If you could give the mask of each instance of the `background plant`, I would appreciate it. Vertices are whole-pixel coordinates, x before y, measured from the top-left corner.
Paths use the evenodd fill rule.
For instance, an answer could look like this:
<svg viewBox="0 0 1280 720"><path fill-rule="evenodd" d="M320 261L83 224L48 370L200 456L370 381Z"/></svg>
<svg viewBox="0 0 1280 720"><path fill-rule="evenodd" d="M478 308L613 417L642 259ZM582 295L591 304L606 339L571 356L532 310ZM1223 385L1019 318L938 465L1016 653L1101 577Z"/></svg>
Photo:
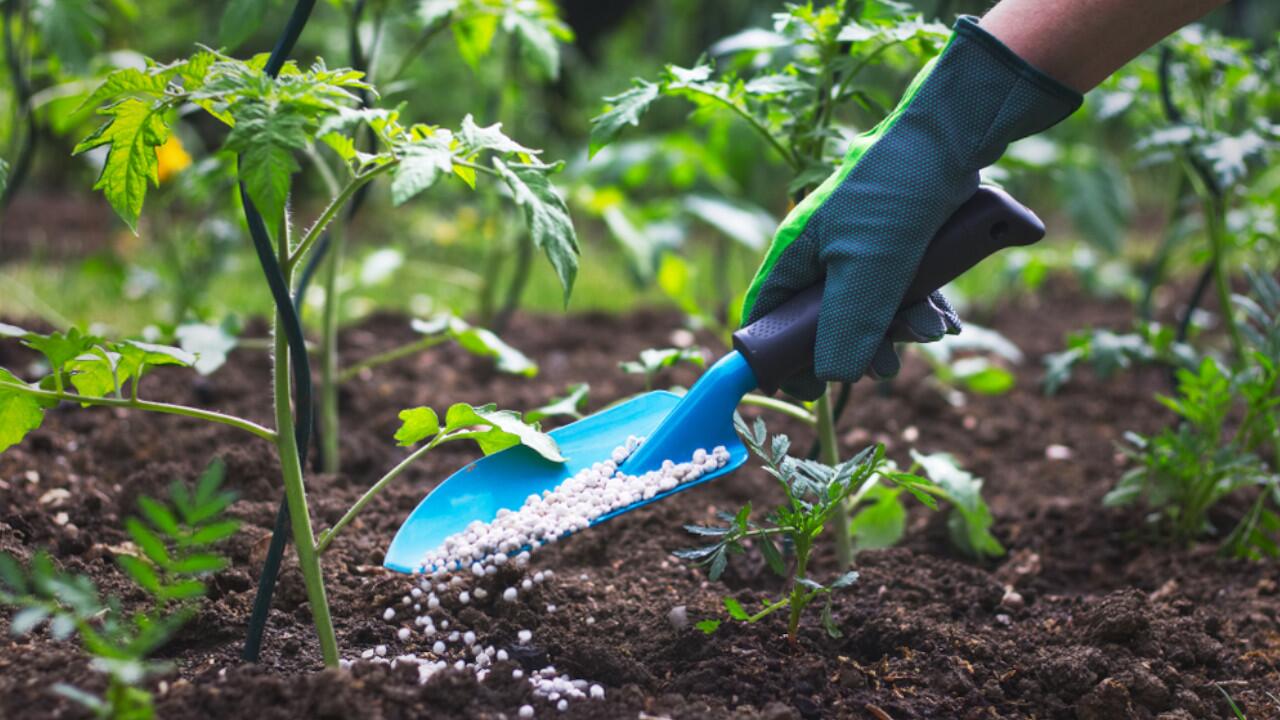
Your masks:
<svg viewBox="0 0 1280 720"><path fill-rule="evenodd" d="M1238 370L1227 369L1211 357L1204 359L1196 370L1179 370L1177 396L1156 398L1177 415L1178 424L1150 437L1128 433L1125 451L1137 466L1126 474L1103 501L1111 507L1141 502L1151 509L1158 528L1174 542L1187 543L1198 538L1220 536L1224 552L1246 557L1274 557L1280 554L1280 398L1280 285L1272 277L1256 274L1251 278L1255 298L1237 297L1236 301L1250 321L1241 330L1248 349L1248 365ZM1223 536L1209 520L1210 511L1229 496L1253 494L1249 508L1230 532Z"/></svg>
<svg viewBox="0 0 1280 720"><path fill-rule="evenodd" d="M171 664L150 660L197 611L205 593L207 576L226 567L228 561L215 551L216 544L235 533L240 524L224 515L235 495L220 489L224 473L224 464L216 458L191 488L179 480L170 485L168 503L143 496L139 499L140 516L127 518L125 528L133 542L115 556L119 566L148 598L141 609L126 610L117 597L102 597L89 577L60 570L47 553L38 550L25 566L8 554L0 553L0 603L19 609L9 625L13 635L29 635L47 622L50 634L59 641L75 636L93 658L91 668L107 676L107 687L101 696L70 685L56 684L54 691L84 706L96 717L115 720L145 720L154 716L151 693L143 685L149 677L169 671Z"/></svg>
<svg viewBox="0 0 1280 720"><path fill-rule="evenodd" d="M777 480L787 500L759 522L752 519L753 507L749 502L735 513L720 513L724 526L685 526L692 534L712 540L710 545L676 552L677 556L708 568L709 579L717 581L727 567L731 555L747 553L747 547L758 548L771 570L786 580L785 592L776 600L764 599L762 609L749 613L734 597L723 598L726 609L732 619L754 623L782 610L788 610L787 633L794 645L803 613L815 600L826 599L821 622L833 639L842 636L831 614L831 593L852 586L859 574L848 570L826 585L812 578L811 561L825 529L832 523L849 523L848 510L854 508L853 531L861 550L893 545L901 538L905 525L905 511L899 496L904 491L935 511L940 497L956 505L950 526L953 535L976 556L1003 553L1003 549L988 531L993 519L980 495L981 481L960 469L949 455L913 455L916 463L904 473L886 458L882 444L868 448L834 467L814 460L789 456L790 440L786 435L769 436L764 420L758 418L751 426L739 415L734 424L749 449L764 461L764 469ZM711 618L698 624L706 632L715 632L721 622ZM923 469L928 479L914 473Z"/></svg>

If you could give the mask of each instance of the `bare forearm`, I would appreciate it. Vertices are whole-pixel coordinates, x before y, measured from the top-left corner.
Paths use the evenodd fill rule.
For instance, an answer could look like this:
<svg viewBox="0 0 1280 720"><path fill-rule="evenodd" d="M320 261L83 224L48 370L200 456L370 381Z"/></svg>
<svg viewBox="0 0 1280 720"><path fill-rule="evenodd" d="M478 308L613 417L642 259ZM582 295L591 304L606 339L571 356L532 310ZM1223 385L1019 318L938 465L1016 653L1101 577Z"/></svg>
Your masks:
<svg viewBox="0 0 1280 720"><path fill-rule="evenodd" d="M1002 0L982 18L980 25L1028 62L1063 83L1081 92L1090 90L1127 62L1174 31L1224 4L1227 0Z"/></svg>

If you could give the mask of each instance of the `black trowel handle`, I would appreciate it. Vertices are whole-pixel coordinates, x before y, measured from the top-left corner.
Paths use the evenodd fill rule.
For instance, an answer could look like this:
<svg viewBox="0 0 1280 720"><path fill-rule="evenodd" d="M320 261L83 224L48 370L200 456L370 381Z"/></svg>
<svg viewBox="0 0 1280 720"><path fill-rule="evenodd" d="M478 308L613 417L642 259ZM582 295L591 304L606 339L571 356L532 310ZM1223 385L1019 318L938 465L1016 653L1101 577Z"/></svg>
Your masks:
<svg viewBox="0 0 1280 720"><path fill-rule="evenodd" d="M985 186L979 188L938 230L922 258L915 278L904 296L902 308L914 304L962 274L988 256L1006 247L1031 245L1045 235L1044 225L1034 213L1002 190ZM755 374L761 389L770 394L788 377L812 365L823 284L818 282L768 314L734 333L734 348L744 356Z"/></svg>

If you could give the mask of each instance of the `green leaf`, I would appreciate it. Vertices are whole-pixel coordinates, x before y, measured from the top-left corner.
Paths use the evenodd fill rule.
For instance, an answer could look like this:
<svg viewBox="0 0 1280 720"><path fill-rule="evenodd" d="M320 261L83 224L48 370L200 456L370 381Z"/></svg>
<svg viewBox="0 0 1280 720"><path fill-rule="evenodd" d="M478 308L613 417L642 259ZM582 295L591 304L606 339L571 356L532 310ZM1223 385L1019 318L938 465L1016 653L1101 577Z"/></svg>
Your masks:
<svg viewBox="0 0 1280 720"><path fill-rule="evenodd" d="M92 353L80 356L68 363L65 367L71 374L71 381L79 394L94 398L100 398L115 393L129 377L119 366L120 354L112 352L105 352L100 348L95 348ZM82 403L82 407L88 407L89 403Z"/></svg>
<svg viewBox="0 0 1280 720"><path fill-rule="evenodd" d="M159 531L170 537L177 537L181 531L176 518L169 509L159 502L147 496L139 496L138 501L138 506L144 516Z"/></svg>
<svg viewBox="0 0 1280 720"><path fill-rule="evenodd" d="M29 590L25 572L16 559L7 553L0 552L0 582L4 585L0 587L0 595L5 592L4 587L15 594L24 594Z"/></svg>
<svg viewBox="0 0 1280 720"><path fill-rule="evenodd" d="M763 555L770 569L777 575L786 577L786 565L780 552L772 540L766 536L761 536L757 541L761 549Z"/></svg>
<svg viewBox="0 0 1280 720"><path fill-rule="evenodd" d="M227 520L206 525L195 531L190 538L190 543L194 546L205 546L210 545L234 535L240 527L240 522L233 520Z"/></svg>
<svg viewBox="0 0 1280 720"><path fill-rule="evenodd" d="M450 439L470 439L476 441L486 456L516 445L527 446L546 459L555 462L565 462L554 440L548 435L541 432L537 424L528 424L522 421L517 413L504 410L497 410L494 404L476 407L463 403L451 405L446 415L445 432L450 433Z"/></svg>
<svg viewBox="0 0 1280 720"><path fill-rule="evenodd" d="M582 411L585 406L590 388L587 383L578 383L569 387L566 395L555 399L545 405L525 413L524 417L526 421L535 422L552 417L565 416L580 420L583 416Z"/></svg>
<svg viewBox="0 0 1280 720"><path fill-rule="evenodd" d="M118 370L121 375L120 383L127 377L135 378L135 383L147 366L174 365L189 367L197 364L197 357L192 353L177 347L147 343L133 340L129 340L122 343L113 343L111 348L120 354L121 358Z"/></svg>
<svg viewBox="0 0 1280 720"><path fill-rule="evenodd" d="M672 367L680 363L685 362L704 368L706 360L699 348L648 348L640 352L637 361L624 361L619 364L620 369L626 374L642 374L651 380L661 370Z"/></svg>
<svg viewBox="0 0 1280 720"><path fill-rule="evenodd" d="M420 407L401 411L398 416L403 423L394 436L400 446L410 447L438 433L440 429L438 417L434 410L428 407Z"/></svg>
<svg viewBox="0 0 1280 720"><path fill-rule="evenodd" d="M299 168L293 153L305 148L308 142L305 117L287 110L288 105L272 106L263 101L237 103L233 108L234 126L224 142L224 148L238 154L239 177L255 206L260 210L268 228L274 233L282 220L291 182L291 177Z"/></svg>
<svg viewBox="0 0 1280 720"><path fill-rule="evenodd" d="M0 386L0 453L21 442L28 433L39 428L43 421L45 409L41 401L29 395ZM26 387L25 383L5 369L0 368L0 383L10 383Z"/></svg>
<svg viewBox="0 0 1280 720"><path fill-rule="evenodd" d="M75 147L74 154L79 154L100 146L109 145L107 157L94 189L100 189L120 217L135 231L147 191L148 182L158 187L158 147L167 140L169 133L164 110L130 96L106 108L99 112L112 118Z"/></svg>
<svg viewBox="0 0 1280 720"><path fill-rule="evenodd" d="M487 127L477 126L471 114L467 114L461 124L458 137L469 152L488 150L501 154L517 154L527 156L539 155L542 151L523 146L505 135L501 130L502 124L497 122Z"/></svg>
<svg viewBox="0 0 1280 720"><path fill-rule="evenodd" d="M445 19L458 10L460 4L459 0L422 0L418 5L417 16L425 28L429 28Z"/></svg>
<svg viewBox="0 0 1280 720"><path fill-rule="evenodd" d="M742 202L734 202L722 197L702 195L689 195L684 200L684 208L691 214L714 228L729 238L753 251L761 251L773 236L778 224L778 220L761 208Z"/></svg>
<svg viewBox="0 0 1280 720"><path fill-rule="evenodd" d="M559 52L556 39L544 18L528 15L519 10L520 5L516 4L503 17L503 29L519 39L523 56L529 64L536 68L542 76L554 80L559 76Z"/></svg>
<svg viewBox="0 0 1280 720"><path fill-rule="evenodd" d="M54 372L61 371L68 362L87 352L98 342L98 338L84 334L77 328L73 327L65 333L55 332L45 335L27 333L24 337L24 344L43 354Z"/></svg>
<svg viewBox="0 0 1280 720"><path fill-rule="evenodd" d="M86 71L91 56L100 49L102 42L102 28L107 16L94 0L36 0L31 7L32 19L47 50L74 73Z"/></svg>
<svg viewBox="0 0 1280 720"><path fill-rule="evenodd" d="M200 374L207 376L215 371L225 363L227 356L237 345L237 338L229 329L226 323L219 325L200 323L189 323L178 326L175 331L175 335L181 348L197 357L192 367Z"/></svg>
<svg viewBox="0 0 1280 720"><path fill-rule="evenodd" d="M857 581L859 574L857 571L849 571L844 573L829 586L832 590L847 588Z"/></svg>
<svg viewBox="0 0 1280 720"><path fill-rule="evenodd" d="M261 26L269 3L265 0L230 0L220 20L218 36L220 44L228 50L235 50L252 36Z"/></svg>
<svg viewBox="0 0 1280 720"><path fill-rule="evenodd" d="M81 705L101 717L110 717L112 708L104 700L88 692L65 683L58 682L50 688L55 693ZM142 718L136 718L136 720L142 720Z"/></svg>
<svg viewBox="0 0 1280 720"><path fill-rule="evenodd" d="M974 557L996 557L1004 554L1004 549L990 532L994 519L981 494L983 481L961 468L953 456L946 453L921 454L913 449L911 455L914 461L919 464L928 478L941 489L944 498L953 504L956 511L947 519L953 542L958 548Z"/></svg>
<svg viewBox="0 0 1280 720"><path fill-rule="evenodd" d="M638 126L640 117L660 95L659 85L640 79L634 79L632 88L620 94L604 98L610 108L591 120L589 156L593 157L600 149L612 143L626 126Z"/></svg>
<svg viewBox="0 0 1280 720"><path fill-rule="evenodd" d="M443 131L436 135L432 135L404 146L401 151L401 162L394 172L391 184L391 191L393 203L398 206L432 186L443 175L448 175L453 171L452 152L449 146L449 140Z"/></svg>
<svg viewBox="0 0 1280 720"><path fill-rule="evenodd" d="M695 628L709 635L715 633L719 628L721 624L721 620L709 619L705 619L695 624Z"/></svg>
<svg viewBox="0 0 1280 720"><path fill-rule="evenodd" d="M125 528L134 542L152 562L163 568L166 568L173 562L165 544L158 536L137 518L129 517L125 523ZM121 558L128 557L122 554Z"/></svg>
<svg viewBox="0 0 1280 720"><path fill-rule="evenodd" d="M750 616L736 599L727 596L723 598L723 604L732 618L742 621L748 621Z"/></svg>
<svg viewBox="0 0 1280 720"><path fill-rule="evenodd" d="M899 488L887 488L880 484L868 491L865 497L869 504L858 508L851 521L851 535L854 541L855 551L890 547L897 544L905 533L907 512L898 496L903 491Z"/></svg>
<svg viewBox="0 0 1280 720"><path fill-rule="evenodd" d="M472 14L453 24L453 31L457 48L462 59L474 69L479 67L481 62L490 51L499 25L499 17L488 13Z"/></svg>
<svg viewBox="0 0 1280 720"><path fill-rule="evenodd" d="M493 158L493 165L506 183L515 201L523 209L526 225L535 244L542 249L555 271L562 287L566 306L577 274L579 248L571 217L564 201L556 191L545 169L535 168L510 167L499 158Z"/></svg>
<svg viewBox="0 0 1280 720"><path fill-rule="evenodd" d="M153 595L159 596L163 586L153 567L141 559L130 555L119 555L115 557L117 562L133 580L138 586Z"/></svg>
<svg viewBox="0 0 1280 720"><path fill-rule="evenodd" d="M162 587L156 594L158 598L168 600L183 600L202 596L205 591L205 586L202 582L195 580L187 580Z"/></svg>
<svg viewBox="0 0 1280 720"><path fill-rule="evenodd" d="M50 614L49 610L42 606L33 606L24 608L16 613L11 620L10 631L12 635L17 636L25 635L33 630L46 620Z"/></svg>
<svg viewBox="0 0 1280 720"><path fill-rule="evenodd" d="M473 326L456 316L448 316L448 334L465 350L476 356L494 358L496 367L501 372L533 378L538 372L538 365L518 350L506 343L488 329ZM415 329L427 326L415 324Z"/></svg>
<svg viewBox="0 0 1280 720"><path fill-rule="evenodd" d="M172 573L187 575L196 575L216 572L228 566L228 559L212 554L194 554L175 560L168 569Z"/></svg>
<svg viewBox="0 0 1280 720"><path fill-rule="evenodd" d="M843 634L838 625L835 621L832 612L832 601L829 595L822 611L821 619L823 627L831 638L836 639L842 638Z"/></svg>
<svg viewBox="0 0 1280 720"><path fill-rule="evenodd" d="M970 391L985 395L1002 395L1012 390L1016 383L1016 378L1012 372L993 363L985 357L969 357L956 360L952 365L952 370L956 376Z"/></svg>

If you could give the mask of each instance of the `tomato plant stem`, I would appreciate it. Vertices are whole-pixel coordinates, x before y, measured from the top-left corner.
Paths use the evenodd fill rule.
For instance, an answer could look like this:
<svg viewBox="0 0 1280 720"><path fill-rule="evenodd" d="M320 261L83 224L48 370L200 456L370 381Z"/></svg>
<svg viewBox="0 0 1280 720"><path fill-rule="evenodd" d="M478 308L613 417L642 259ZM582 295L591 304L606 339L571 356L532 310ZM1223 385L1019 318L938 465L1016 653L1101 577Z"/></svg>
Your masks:
<svg viewBox="0 0 1280 720"><path fill-rule="evenodd" d="M225 425L243 430L263 439L274 442L276 438L275 431L244 419L212 411L166 403L111 397L91 397L63 391L39 389L23 383L0 382L0 389L44 399L79 403L85 405L131 409L189 417Z"/></svg>
<svg viewBox="0 0 1280 720"><path fill-rule="evenodd" d="M400 162L393 160L365 171L354 176L333 199L305 234L303 238L292 252L282 252L281 266L287 272L292 270L315 244L340 211L360 188L381 174L395 168Z"/></svg>
<svg viewBox="0 0 1280 720"><path fill-rule="evenodd" d="M277 431L275 439L279 457L296 550L325 666L336 667L339 659L336 637L328 604L321 565L315 542L307 500L300 455L294 431L294 421L290 390L291 372L288 340L279 327L283 320L277 311L273 364L274 406ZM282 242L279 247L283 278L287 286L291 277L290 267L284 263L288 243Z"/></svg>
<svg viewBox="0 0 1280 720"><path fill-rule="evenodd" d="M414 451L370 487L347 511L331 528L321 533L316 544L316 551L323 554L330 545L335 535L353 520L373 498L377 496L386 486L400 475L410 466L420 458L435 447L444 436L439 434L432 441Z"/></svg>
<svg viewBox="0 0 1280 720"><path fill-rule="evenodd" d="M331 474L339 472L340 464L340 424L338 394L340 380L338 346L338 312L339 304L337 281L344 248L345 229L341 223L335 223L329 230L330 242L324 280L324 297L321 363L321 425L324 430L321 437L321 460L324 471Z"/></svg>
<svg viewBox="0 0 1280 720"><path fill-rule="evenodd" d="M827 390L817 401L814 408L820 449L820 461L833 467L839 464L839 454L830 399L833 386L829 384ZM842 571L852 564L852 544L847 506L842 502L832 517L835 550L839 567Z"/></svg>

